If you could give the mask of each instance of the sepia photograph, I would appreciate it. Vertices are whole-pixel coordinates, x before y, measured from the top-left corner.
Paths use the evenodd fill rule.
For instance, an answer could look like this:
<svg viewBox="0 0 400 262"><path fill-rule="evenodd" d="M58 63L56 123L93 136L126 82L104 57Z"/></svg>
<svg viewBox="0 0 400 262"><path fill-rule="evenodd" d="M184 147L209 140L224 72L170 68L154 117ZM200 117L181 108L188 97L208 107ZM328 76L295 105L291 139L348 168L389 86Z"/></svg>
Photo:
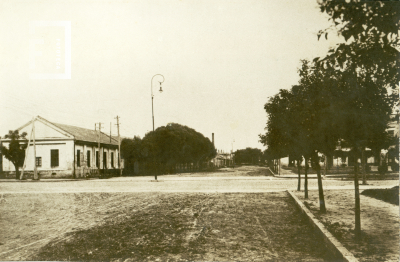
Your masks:
<svg viewBox="0 0 400 262"><path fill-rule="evenodd" d="M400 261L399 170L400 0L59 0L0 0L0 261L102 261L123 262L146 261Z"/></svg>

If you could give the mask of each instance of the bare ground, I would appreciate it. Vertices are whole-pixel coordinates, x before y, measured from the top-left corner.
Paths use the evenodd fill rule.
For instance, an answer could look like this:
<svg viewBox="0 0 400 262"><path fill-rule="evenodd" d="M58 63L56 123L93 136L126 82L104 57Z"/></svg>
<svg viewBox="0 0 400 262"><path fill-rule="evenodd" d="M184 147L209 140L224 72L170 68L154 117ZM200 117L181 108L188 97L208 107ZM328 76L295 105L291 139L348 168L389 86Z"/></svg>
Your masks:
<svg viewBox="0 0 400 262"><path fill-rule="evenodd" d="M354 190L324 190L327 213L322 215L319 211L318 191L309 191L309 200L304 200L304 192L295 192L296 196L308 206L310 210L327 228L341 243L361 261L399 261L399 206L373 198L362 195L360 195L361 209L361 227L363 234L362 242L357 243L354 239L355 216L354 212L355 200Z"/></svg>
<svg viewBox="0 0 400 262"><path fill-rule="evenodd" d="M174 260L263 261L267 260L294 261L318 261L329 260L329 256L295 207L293 202L285 192L248 194L244 193L99 193L43 194L5 194L1 196L0 213L0 260L113 260L117 261L144 260Z"/></svg>
<svg viewBox="0 0 400 262"><path fill-rule="evenodd" d="M201 172L185 173L181 173L170 175L164 175L167 176L177 176L182 177L180 176L189 177L223 177L230 176L228 177L245 176L273 176L272 174L267 167L263 166L238 166L234 168L229 167L223 168L209 172Z"/></svg>

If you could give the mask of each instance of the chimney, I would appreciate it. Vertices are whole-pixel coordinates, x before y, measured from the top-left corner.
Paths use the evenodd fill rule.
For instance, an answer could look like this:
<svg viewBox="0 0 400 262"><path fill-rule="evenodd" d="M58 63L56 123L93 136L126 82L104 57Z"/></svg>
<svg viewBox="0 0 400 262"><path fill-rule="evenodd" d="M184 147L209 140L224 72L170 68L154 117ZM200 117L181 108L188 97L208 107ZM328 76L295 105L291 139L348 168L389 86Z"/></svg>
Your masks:
<svg viewBox="0 0 400 262"><path fill-rule="evenodd" d="M212 142L213 146L215 146L214 143L214 133L212 133Z"/></svg>

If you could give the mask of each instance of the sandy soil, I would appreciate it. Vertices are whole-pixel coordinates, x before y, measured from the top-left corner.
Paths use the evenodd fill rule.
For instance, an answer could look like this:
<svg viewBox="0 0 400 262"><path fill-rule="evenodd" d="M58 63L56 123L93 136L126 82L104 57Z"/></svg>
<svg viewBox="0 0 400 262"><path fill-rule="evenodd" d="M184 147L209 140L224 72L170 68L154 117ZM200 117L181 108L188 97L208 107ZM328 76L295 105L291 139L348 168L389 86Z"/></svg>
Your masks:
<svg viewBox="0 0 400 262"><path fill-rule="evenodd" d="M225 177L248 176L272 176L272 174L267 167L261 166L238 166L234 168L227 167L229 168L221 168L216 171L208 172L181 173L169 175L164 175L160 177L175 177L173 176L184 177Z"/></svg>
<svg viewBox="0 0 400 262"><path fill-rule="evenodd" d="M325 190L324 192L327 211L326 215L319 213L318 191L309 191L309 200L304 200L304 192L294 192L298 198L306 204L312 212L343 245L361 261L399 261L399 206L366 196L360 195L361 211L361 227L363 234L363 240L358 244L354 240L355 215L354 217L354 190Z"/></svg>
<svg viewBox="0 0 400 262"><path fill-rule="evenodd" d="M145 260L218 260L261 261L270 260L293 261L321 261L329 257L317 238L310 232L310 228L296 209L292 200L285 192L252 194L238 193L229 194L185 193L105 193L37 194L3 194L0 209L0 260L7 260L113 260L118 261Z"/></svg>

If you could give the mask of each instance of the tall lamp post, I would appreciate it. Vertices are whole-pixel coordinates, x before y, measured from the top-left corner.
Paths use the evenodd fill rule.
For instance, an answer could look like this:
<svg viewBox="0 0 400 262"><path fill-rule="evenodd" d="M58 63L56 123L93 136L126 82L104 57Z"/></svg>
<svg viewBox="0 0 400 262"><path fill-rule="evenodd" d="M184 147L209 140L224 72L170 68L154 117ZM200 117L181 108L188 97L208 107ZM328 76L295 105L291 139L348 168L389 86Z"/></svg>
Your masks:
<svg viewBox="0 0 400 262"><path fill-rule="evenodd" d="M157 74L153 76L151 80L151 93L152 109L152 116L153 130L154 132L154 116L153 99L154 98L153 91L153 85L152 87L153 80L155 76L160 76L164 79L160 82L159 80L160 85L160 89L159 91L161 94L162 90L163 92L161 84L163 83L165 79L163 75L159 74Z"/></svg>
<svg viewBox="0 0 400 262"><path fill-rule="evenodd" d="M154 123L154 114L153 101L154 97L153 92L153 85L152 87L154 77L156 76L160 76L164 79L161 81L159 81L160 85L160 89L159 91L161 94L162 90L163 92L161 84L163 83L165 79L163 75L159 74L157 74L153 76L151 80L151 93L152 109L152 117L153 131L155 130ZM156 169L155 176L155 181L159 181L157 179L157 171Z"/></svg>

